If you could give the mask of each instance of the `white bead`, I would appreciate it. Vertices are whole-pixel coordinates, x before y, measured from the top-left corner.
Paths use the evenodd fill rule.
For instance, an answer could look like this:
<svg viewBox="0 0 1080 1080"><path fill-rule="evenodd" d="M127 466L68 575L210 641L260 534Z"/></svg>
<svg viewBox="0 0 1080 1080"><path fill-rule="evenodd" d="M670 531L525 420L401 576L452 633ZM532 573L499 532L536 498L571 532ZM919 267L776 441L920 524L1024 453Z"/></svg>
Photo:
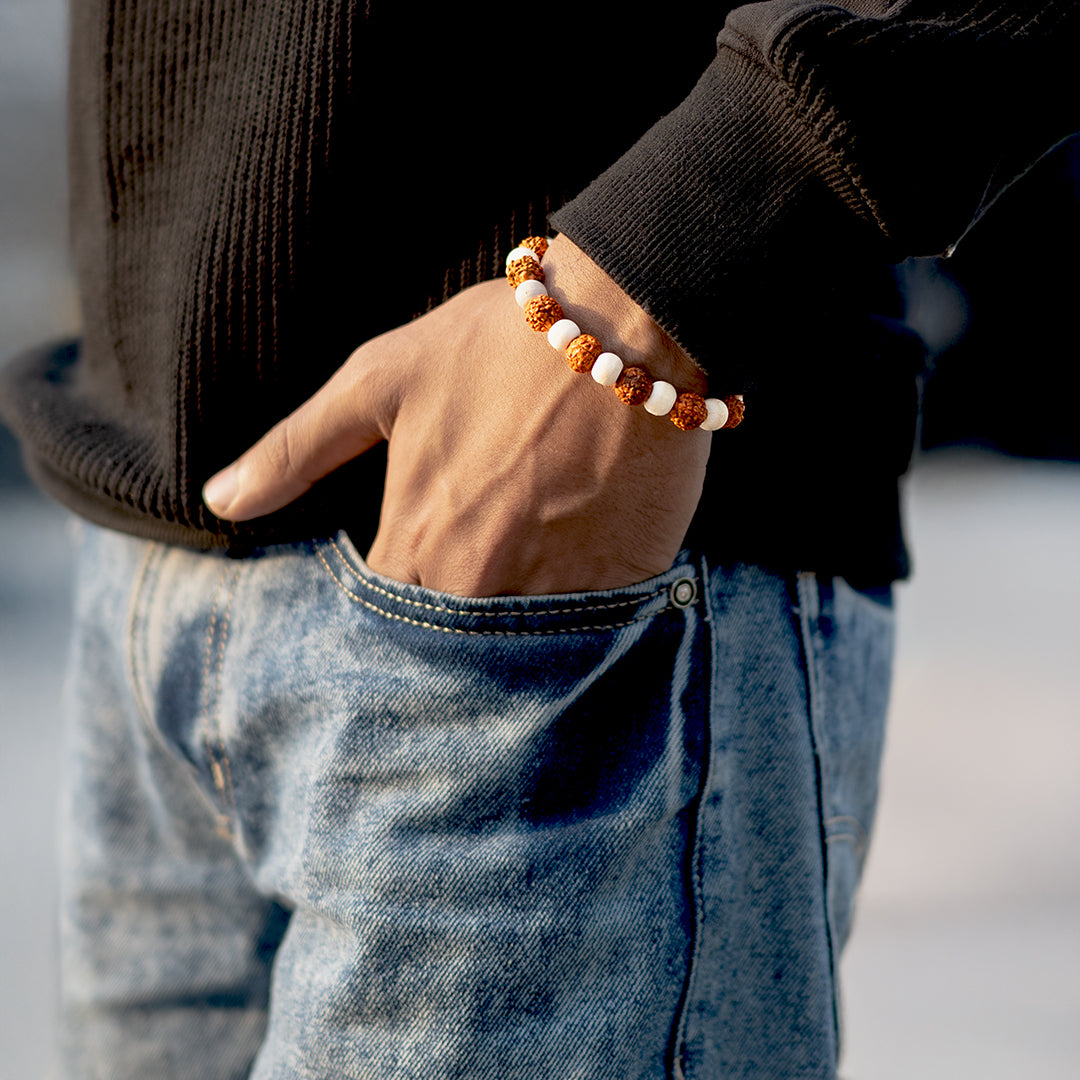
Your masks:
<svg viewBox="0 0 1080 1080"><path fill-rule="evenodd" d="M617 381L623 370L623 363L617 355L611 352L603 352L597 358L591 370L591 375L596 382L603 386L613 386Z"/></svg>
<svg viewBox="0 0 1080 1080"><path fill-rule="evenodd" d="M537 296L547 295L547 291L543 282L533 279L529 279L524 281L515 288L515 300L520 307L524 307L529 300Z"/></svg>
<svg viewBox="0 0 1080 1080"><path fill-rule="evenodd" d="M522 257L530 257L539 264L541 260L539 256L532 248L520 246L511 250L506 259L506 267L509 268L510 263Z"/></svg>
<svg viewBox="0 0 1080 1080"><path fill-rule="evenodd" d="M675 403L677 396L677 391L673 385L662 380L655 380L650 395L643 404L644 409L655 416L664 416L669 412Z"/></svg>
<svg viewBox="0 0 1080 1080"><path fill-rule="evenodd" d="M700 426L702 430L711 431L721 429L727 423L729 412L724 400L714 398L709 398L704 400L707 410L707 416Z"/></svg>
<svg viewBox="0 0 1080 1080"><path fill-rule="evenodd" d="M560 319L547 331L547 338L552 347L558 351L564 351L571 341L580 335L581 331L576 323L568 319Z"/></svg>

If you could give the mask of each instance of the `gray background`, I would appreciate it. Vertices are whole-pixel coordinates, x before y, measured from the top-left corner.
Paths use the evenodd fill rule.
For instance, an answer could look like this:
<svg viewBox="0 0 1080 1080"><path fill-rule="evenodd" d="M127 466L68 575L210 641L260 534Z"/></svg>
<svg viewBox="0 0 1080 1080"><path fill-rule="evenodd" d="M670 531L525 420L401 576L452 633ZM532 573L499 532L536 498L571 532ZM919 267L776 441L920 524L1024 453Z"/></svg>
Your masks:
<svg viewBox="0 0 1080 1080"><path fill-rule="evenodd" d="M1019 1076L1071 1080L1080 1074L1080 693L1080 469L953 450L921 459L908 484L907 517L917 561L916 581L900 588L900 648L879 823L843 978L846 994L846 1080L1014 1080ZM53 833L59 735L57 705L68 618L69 555L65 514L28 488L0 431L0 970L0 1080L25 1080L47 1073L54 1041L55 882ZM64 12L61 0L0 0L0 355L77 328L77 314L64 245L63 138Z"/></svg>

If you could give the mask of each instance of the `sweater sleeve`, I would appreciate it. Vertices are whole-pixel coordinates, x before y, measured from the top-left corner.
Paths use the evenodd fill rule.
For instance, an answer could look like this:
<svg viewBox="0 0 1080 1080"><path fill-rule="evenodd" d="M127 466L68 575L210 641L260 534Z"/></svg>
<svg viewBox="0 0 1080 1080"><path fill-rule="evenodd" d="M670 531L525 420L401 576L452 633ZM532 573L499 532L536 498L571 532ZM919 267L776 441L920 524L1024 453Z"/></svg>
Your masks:
<svg viewBox="0 0 1080 1080"><path fill-rule="evenodd" d="M801 0L773 0L734 9L719 35L716 56L689 96L551 220L598 263L728 390L749 389L783 370L790 349L731 357L726 327L746 319L764 295L775 308L810 300L821 309L839 300L807 280L812 266L820 282L838 265L864 259L896 261L910 255L939 253L952 246L1001 190L1080 124L1080 99L1066 79L1076 44L1080 4L926 0L873 6L865 0L844 6Z"/></svg>

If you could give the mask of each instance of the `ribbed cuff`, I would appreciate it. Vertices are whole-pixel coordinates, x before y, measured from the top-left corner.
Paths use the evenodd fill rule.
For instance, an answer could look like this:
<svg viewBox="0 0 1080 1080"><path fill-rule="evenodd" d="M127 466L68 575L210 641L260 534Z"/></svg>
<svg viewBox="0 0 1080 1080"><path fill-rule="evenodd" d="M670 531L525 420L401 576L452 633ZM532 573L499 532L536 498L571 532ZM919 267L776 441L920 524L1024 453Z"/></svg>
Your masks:
<svg viewBox="0 0 1080 1080"><path fill-rule="evenodd" d="M733 324L745 320L768 292L775 307L783 280L793 277L792 259L801 260L835 236L838 226L850 233L851 201L857 197L831 157L790 105L790 92L765 65L724 46L686 100L645 134L622 158L552 216L551 221L592 258L710 373L714 393L751 389L762 376L762 356L748 357L745 342L734 357L730 351Z"/></svg>

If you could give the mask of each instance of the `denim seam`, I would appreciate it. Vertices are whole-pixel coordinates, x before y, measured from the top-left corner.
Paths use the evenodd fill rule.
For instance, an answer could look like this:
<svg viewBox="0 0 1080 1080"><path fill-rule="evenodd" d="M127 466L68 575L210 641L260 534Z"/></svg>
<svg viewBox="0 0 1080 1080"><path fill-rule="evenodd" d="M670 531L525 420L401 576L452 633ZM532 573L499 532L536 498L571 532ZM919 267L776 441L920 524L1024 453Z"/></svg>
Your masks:
<svg viewBox="0 0 1080 1080"><path fill-rule="evenodd" d="M567 633L600 631L621 628L650 619L673 607L669 604L659 609L622 622L606 623L589 626L561 627L550 629L512 631L504 630L470 629L443 626L438 624L409 618L403 615L388 611L352 592L337 576L321 552L317 552L318 557L340 590L355 602L384 617L422 628L448 633L470 636L550 636ZM494 614L505 616L556 614L561 612L498 612L494 613L461 611L433 608L448 613L461 615ZM586 608L565 609L560 613L586 612L594 609ZM650 599L668 590L664 589L635 601L637 603ZM400 599L407 603L419 603L387 594L391 599Z"/></svg>
<svg viewBox="0 0 1080 1080"><path fill-rule="evenodd" d="M233 839L229 812L232 807L231 792L231 775L227 776L228 759L225 754L220 725L220 705L225 644L233 600L239 576L238 571L234 571L232 585L228 592L225 611L220 621L221 593L230 572L229 564L225 562L210 616L204 652L204 683L206 700L203 728L203 743L211 773L212 780L222 804L218 814L218 830L226 839ZM220 752L222 761L215 755L215 743ZM218 642L216 657L214 650L215 637ZM222 628L219 636L218 625Z"/></svg>
<svg viewBox="0 0 1080 1080"><path fill-rule="evenodd" d="M236 804L231 765L222 732L221 713L223 671L226 647L231 624L231 613L240 578L239 565L234 573L227 604L223 619L222 631L219 640L219 646L216 669L215 706L214 714L217 743L227 791L227 808L235 814Z"/></svg>
<svg viewBox="0 0 1080 1080"><path fill-rule="evenodd" d="M367 589L393 600L426 610L444 614L490 617L512 616L517 617L534 617L588 612L623 607L632 607L661 595L668 591L669 586L663 586L651 592L631 599L573 607L536 611L522 609L489 611L463 608L459 609L431 604L409 598L378 586L366 579L353 568L344 554L338 547L336 541L331 540L330 545L345 565L351 576Z"/></svg>
<svg viewBox="0 0 1080 1080"><path fill-rule="evenodd" d="M835 1047L834 1051L839 1058L842 1033L841 1004L838 991L838 973L836 966L835 936L829 902L828 843L824 810L824 767L822 759L822 692L817 667L819 635L815 631L815 625L820 615L819 583L815 573L801 571L797 576L796 585L799 631L803 646L808 700L809 724L816 774L821 840L822 901L832 988L832 1006Z"/></svg>
<svg viewBox="0 0 1080 1080"><path fill-rule="evenodd" d="M191 781L194 791L220 821L220 812L200 780L196 765L169 743L156 722L148 694L149 664L146 658L146 633L139 634L140 620L149 620L162 581L164 568L171 549L165 545L149 542L140 562L129 608L128 623L128 674L132 684L132 697L138 714L148 735L169 758L180 763Z"/></svg>
<svg viewBox="0 0 1080 1080"><path fill-rule="evenodd" d="M139 675L139 668L145 668L145 664L140 664L137 658L139 647L137 629L139 618L140 602L143 598L147 583L150 565L159 549L157 544L149 544L141 561L131 598L128 616L128 673L132 687L132 695L139 713L148 730L153 728L152 714Z"/></svg>
<svg viewBox="0 0 1080 1080"><path fill-rule="evenodd" d="M710 633L708 647L709 662L712 669L708 676L709 698L705 711L706 725L703 741L704 766L697 796L688 876L693 896L694 912L693 934L687 972L679 1015L676 1022L671 1057L671 1069L673 1080L686 1080L683 1065L689 1016L699 962L705 916L704 895L703 845L701 836L703 804L712 784L714 759L712 744L713 725L712 716L713 700L712 689L716 660L713 650L715 646L715 635ZM708 587L709 569L703 556L701 563L702 598L711 595ZM713 613L706 601L705 626L709 626L713 619Z"/></svg>

